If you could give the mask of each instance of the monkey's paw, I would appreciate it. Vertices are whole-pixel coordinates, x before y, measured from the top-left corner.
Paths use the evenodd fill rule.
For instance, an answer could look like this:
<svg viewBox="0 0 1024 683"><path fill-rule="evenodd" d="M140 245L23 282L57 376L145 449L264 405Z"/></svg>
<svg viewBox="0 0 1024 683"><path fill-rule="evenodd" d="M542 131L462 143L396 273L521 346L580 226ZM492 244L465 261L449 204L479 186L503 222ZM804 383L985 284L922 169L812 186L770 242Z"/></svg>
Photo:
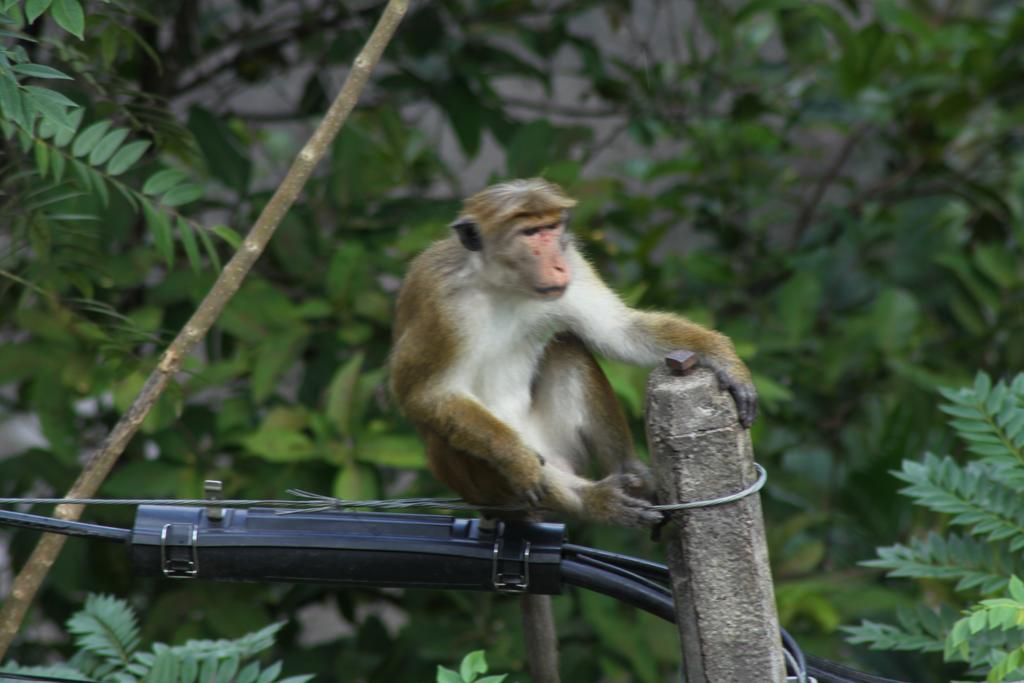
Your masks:
<svg viewBox="0 0 1024 683"><path fill-rule="evenodd" d="M626 462L622 466L622 474L627 475L622 482L622 489L631 496L649 501L655 501L655 489L653 477L648 465L635 458Z"/></svg>
<svg viewBox="0 0 1024 683"><path fill-rule="evenodd" d="M643 486L644 482L641 476L631 473L624 473L609 476L594 484L585 497L585 505L584 516L595 520L624 526L646 528L659 524L663 518L663 514L659 511L652 509L649 502L633 496L626 492Z"/></svg>
<svg viewBox="0 0 1024 683"><path fill-rule="evenodd" d="M543 469L546 464L546 460L541 454L534 452L536 459L536 464L534 468L529 468L532 476L528 476L525 482L523 497L529 506L536 508L542 507L547 497L547 485L543 478Z"/></svg>
<svg viewBox="0 0 1024 683"><path fill-rule="evenodd" d="M547 496L547 487L543 482L539 482L534 486L526 490L523 495L525 501L531 508L541 508Z"/></svg>
<svg viewBox="0 0 1024 683"><path fill-rule="evenodd" d="M720 360L702 357L700 363L714 372L720 387L726 389L732 396L736 405L740 424L745 428L750 428L756 418L758 399L756 389L745 368L739 360L731 366ZM739 365L738 371L735 365Z"/></svg>

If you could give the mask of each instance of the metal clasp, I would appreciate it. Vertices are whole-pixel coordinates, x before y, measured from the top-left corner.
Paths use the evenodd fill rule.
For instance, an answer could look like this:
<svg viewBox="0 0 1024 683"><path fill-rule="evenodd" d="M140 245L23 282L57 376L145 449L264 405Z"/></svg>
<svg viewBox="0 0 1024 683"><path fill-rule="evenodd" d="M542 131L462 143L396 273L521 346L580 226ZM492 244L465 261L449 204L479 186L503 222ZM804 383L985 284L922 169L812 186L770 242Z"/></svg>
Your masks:
<svg viewBox="0 0 1024 683"><path fill-rule="evenodd" d="M506 593L524 593L528 591L530 577L529 575L530 541L523 543L521 554L517 547L512 557L507 557L504 536L504 523L499 523L493 548L492 559L492 582L496 591ZM508 563L516 563L511 571L505 571Z"/></svg>
<svg viewBox="0 0 1024 683"><path fill-rule="evenodd" d="M204 491L205 497L211 501L223 500L223 482L219 480L211 480L204 480ZM213 505L206 507L206 515L208 520L212 522L218 522L224 519L225 508Z"/></svg>
<svg viewBox="0 0 1024 683"><path fill-rule="evenodd" d="M195 578L198 573L198 556L197 549L198 527L192 524L182 523L169 523L162 526L161 537L161 565L164 576L168 578Z"/></svg>

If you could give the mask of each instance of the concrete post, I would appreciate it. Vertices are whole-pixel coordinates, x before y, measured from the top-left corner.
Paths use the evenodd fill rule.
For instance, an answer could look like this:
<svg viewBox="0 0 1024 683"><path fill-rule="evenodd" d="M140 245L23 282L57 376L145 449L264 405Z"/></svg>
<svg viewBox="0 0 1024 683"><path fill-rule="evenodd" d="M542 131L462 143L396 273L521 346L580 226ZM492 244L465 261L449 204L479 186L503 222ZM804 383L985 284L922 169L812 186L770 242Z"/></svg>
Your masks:
<svg viewBox="0 0 1024 683"><path fill-rule="evenodd" d="M668 558L687 683L773 683L785 681L785 670L759 496L755 494L720 506L672 512L673 523L663 529L668 539ZM660 503L669 504L721 497L744 489L757 479L749 432L740 426L732 397L719 389L714 373L702 368L680 376L663 367L653 371L648 383L646 423L648 441Z"/></svg>

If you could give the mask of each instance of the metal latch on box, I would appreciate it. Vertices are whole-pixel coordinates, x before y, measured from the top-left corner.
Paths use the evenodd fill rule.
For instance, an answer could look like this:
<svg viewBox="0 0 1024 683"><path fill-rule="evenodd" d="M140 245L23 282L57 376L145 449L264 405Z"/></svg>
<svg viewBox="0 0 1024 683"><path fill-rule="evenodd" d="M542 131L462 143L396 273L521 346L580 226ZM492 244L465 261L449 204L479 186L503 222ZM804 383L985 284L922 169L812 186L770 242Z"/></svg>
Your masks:
<svg viewBox="0 0 1024 683"><path fill-rule="evenodd" d="M197 549L198 529L197 525L185 523L168 523L163 526L161 533L161 565L164 576L171 578L195 578L198 573L198 554Z"/></svg>
<svg viewBox="0 0 1024 683"><path fill-rule="evenodd" d="M507 543L504 537L504 523L499 522L496 531L492 559L492 582L496 591L507 593L523 593L528 591L530 577L529 572L530 550L530 541L518 543L511 542Z"/></svg>

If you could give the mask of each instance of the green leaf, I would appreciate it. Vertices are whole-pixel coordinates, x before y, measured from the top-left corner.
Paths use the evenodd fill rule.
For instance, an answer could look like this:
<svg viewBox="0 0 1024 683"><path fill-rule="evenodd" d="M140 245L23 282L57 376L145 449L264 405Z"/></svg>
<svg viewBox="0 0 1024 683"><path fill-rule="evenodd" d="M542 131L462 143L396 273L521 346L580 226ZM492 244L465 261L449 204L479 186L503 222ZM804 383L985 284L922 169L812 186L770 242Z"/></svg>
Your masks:
<svg viewBox="0 0 1024 683"><path fill-rule="evenodd" d="M224 225L216 225L211 228L210 231L225 241L233 248L237 250L241 246L243 239L238 233L229 227Z"/></svg>
<svg viewBox="0 0 1024 683"><path fill-rule="evenodd" d="M438 91L435 96L442 111L446 113L466 157L471 160L475 157L479 150L481 140L482 128L480 98L476 96L463 84L459 82L453 82Z"/></svg>
<svg viewBox="0 0 1024 683"><path fill-rule="evenodd" d="M976 375L974 385L974 392L976 395L976 401L982 401L987 400L989 391L991 390L991 378L983 372L979 371Z"/></svg>
<svg viewBox="0 0 1024 683"><path fill-rule="evenodd" d="M237 134L219 117L199 106L193 106L189 114L188 127L194 135L211 173L214 177L239 193L245 193L248 187L251 170L251 163L247 155L247 149L238 138Z"/></svg>
<svg viewBox="0 0 1024 683"><path fill-rule="evenodd" d="M198 236L215 271L221 271L222 264L215 244L210 236L208 231L200 227L197 231Z"/></svg>
<svg viewBox="0 0 1024 683"><path fill-rule="evenodd" d="M255 683L259 674L259 666L257 662L251 662L239 672L234 682L232 683Z"/></svg>
<svg viewBox="0 0 1024 683"><path fill-rule="evenodd" d="M192 226L184 218L179 217L177 221L178 231L190 265L194 271L198 273L202 270L202 265L197 242Z"/></svg>
<svg viewBox="0 0 1024 683"><path fill-rule="evenodd" d="M282 666L282 661L276 661L262 671L256 683L274 683L280 673Z"/></svg>
<svg viewBox="0 0 1024 683"><path fill-rule="evenodd" d="M786 339L792 344L796 344L808 336L817 315L822 295L821 279L817 273L805 270L798 272L779 288L777 295L778 299L777 317L782 325Z"/></svg>
<svg viewBox="0 0 1024 683"><path fill-rule="evenodd" d="M109 132L101 139L91 151L89 157L89 163L94 166L99 166L106 162L111 157L126 138L130 131L126 128L120 128Z"/></svg>
<svg viewBox="0 0 1024 683"><path fill-rule="evenodd" d="M1022 582L1020 578L1015 575L1011 577L1009 585L1009 591L1013 599L1020 603L1024 604L1024 582Z"/></svg>
<svg viewBox="0 0 1024 683"><path fill-rule="evenodd" d="M240 664L240 656L236 653L231 653L225 660L220 663L217 673L216 683L232 683L235 676L238 671ZM168 683L175 683L175 681L171 681Z"/></svg>
<svg viewBox="0 0 1024 683"><path fill-rule="evenodd" d="M300 328L266 339L258 348L251 378L253 397L261 402L273 395L278 388L280 378L293 364L305 346L307 340L306 333Z"/></svg>
<svg viewBox="0 0 1024 683"><path fill-rule="evenodd" d="M341 434L349 435L352 429L351 420L354 409L353 403L356 399L356 386L364 359L364 355L361 351L351 358L337 371L328 388L325 411L327 416L336 427Z"/></svg>
<svg viewBox="0 0 1024 683"><path fill-rule="evenodd" d="M0 109L6 118L17 121L22 118L21 96L19 90L18 82L8 73L4 72L0 74Z"/></svg>
<svg viewBox="0 0 1024 683"><path fill-rule="evenodd" d="M142 192L148 195L159 195L169 190L183 181L188 177L185 172L175 169L163 169L155 173L149 177L143 187Z"/></svg>
<svg viewBox="0 0 1024 683"><path fill-rule="evenodd" d="M488 669L484 651L478 650L467 654L463 659L460 665L460 674L463 679L469 683L475 681L479 674L486 673Z"/></svg>
<svg viewBox="0 0 1024 683"><path fill-rule="evenodd" d="M107 166L107 173L112 176L116 176L126 171L139 160L149 147L151 143L148 141L136 141L126 145L113 156Z"/></svg>
<svg viewBox="0 0 1024 683"><path fill-rule="evenodd" d="M487 676L477 679L476 683L503 683L507 677L507 674Z"/></svg>
<svg viewBox="0 0 1024 683"><path fill-rule="evenodd" d="M84 109L80 107L68 113L67 120L70 128L58 128L54 137L54 145L61 148L65 147L70 143L82 121L84 114Z"/></svg>
<svg viewBox="0 0 1024 683"><path fill-rule="evenodd" d="M29 24L34 23L37 18L50 7L51 0L27 0L25 7L25 11L26 19Z"/></svg>
<svg viewBox="0 0 1024 683"><path fill-rule="evenodd" d="M249 452L270 462L294 462L315 459L318 453L314 443L306 434L298 431L283 429L262 429L242 439L242 444Z"/></svg>
<svg viewBox="0 0 1024 683"><path fill-rule="evenodd" d="M332 487L332 496L346 500L356 501L377 499L379 494L374 468L360 463L354 463L345 467L337 476Z"/></svg>
<svg viewBox="0 0 1024 683"><path fill-rule="evenodd" d="M975 263L980 271L1001 288L1010 290L1019 279L1018 274L1020 258L1004 245L998 244L983 244L976 247L973 255Z"/></svg>
<svg viewBox="0 0 1024 683"><path fill-rule="evenodd" d="M59 150L52 150L50 157L51 168L54 180L58 183L62 181L66 163L64 155Z"/></svg>
<svg viewBox="0 0 1024 683"><path fill-rule="evenodd" d="M58 25L81 40L84 40L85 20L84 14L81 6L77 0L53 0L51 15Z"/></svg>
<svg viewBox="0 0 1024 683"><path fill-rule="evenodd" d="M194 184L184 184L173 188L166 193L161 199L161 203L171 207L184 205L194 201L202 197L204 193L201 186Z"/></svg>
<svg viewBox="0 0 1024 683"><path fill-rule="evenodd" d="M427 465L421 440L413 436L406 436L386 434L368 436L360 436L357 445L357 456L360 461L381 466L405 469L425 469Z"/></svg>
<svg viewBox="0 0 1024 683"><path fill-rule="evenodd" d="M45 140L53 137L58 129L58 126L51 121L45 119L40 121L37 133L38 137Z"/></svg>
<svg viewBox="0 0 1024 683"><path fill-rule="evenodd" d="M101 174L90 167L86 167L86 172L91 178L91 185L100 199L102 205L105 207L109 205L109 192L105 180Z"/></svg>
<svg viewBox="0 0 1024 683"><path fill-rule="evenodd" d="M110 120L104 120L93 123L79 133L72 145L72 154L76 157L82 157L91 152L96 145L103 137L112 124Z"/></svg>
<svg viewBox="0 0 1024 683"><path fill-rule="evenodd" d="M27 63L23 64L15 64L12 69L16 72L30 77L48 79L58 79L73 80L72 77L54 68L40 64Z"/></svg>
<svg viewBox="0 0 1024 683"><path fill-rule="evenodd" d="M172 268L174 260L174 247L170 221L167 215L147 203L143 203L143 210L147 225L153 235L154 243L159 253L163 256L168 268Z"/></svg>
<svg viewBox="0 0 1024 683"><path fill-rule="evenodd" d="M40 113L59 128L70 128L70 123L67 108L79 108L77 104L58 92L37 86L23 86L29 99Z"/></svg>
<svg viewBox="0 0 1024 683"><path fill-rule="evenodd" d="M45 178L48 168L48 152L47 145L41 141L37 141L34 146L34 152L36 163L39 173L42 178Z"/></svg>

